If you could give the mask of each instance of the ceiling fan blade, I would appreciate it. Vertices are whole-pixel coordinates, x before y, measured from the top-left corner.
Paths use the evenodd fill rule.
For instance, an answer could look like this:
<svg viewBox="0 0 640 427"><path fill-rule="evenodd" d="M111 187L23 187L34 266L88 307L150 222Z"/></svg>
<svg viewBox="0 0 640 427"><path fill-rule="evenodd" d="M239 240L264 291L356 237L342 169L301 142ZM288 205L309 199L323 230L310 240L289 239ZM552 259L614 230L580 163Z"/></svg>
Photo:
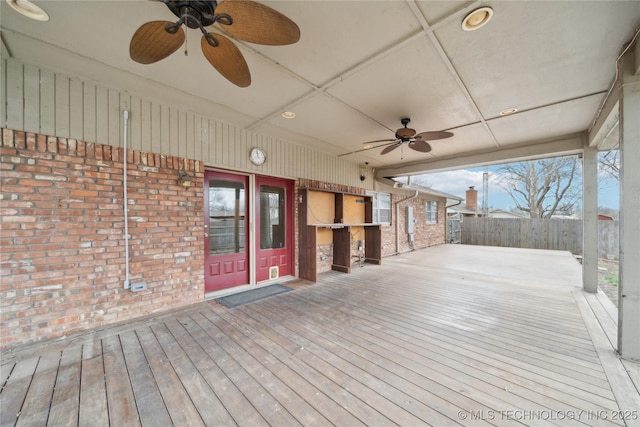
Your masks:
<svg viewBox="0 0 640 427"><path fill-rule="evenodd" d="M214 47L207 40L207 36L202 35L201 46L204 55L212 66L218 70L223 76L231 82L240 87L248 87L251 83L251 75L247 64L242 54L235 44L228 38L219 34L210 34L218 42L218 46Z"/></svg>
<svg viewBox="0 0 640 427"><path fill-rule="evenodd" d="M422 140L417 140L409 142L408 146L414 150L417 151L424 153L427 153L431 151L431 147L426 141Z"/></svg>
<svg viewBox="0 0 640 427"><path fill-rule="evenodd" d="M449 132L441 131L433 131L429 132L422 132L414 137L418 140L436 140L448 138L453 136L453 133Z"/></svg>
<svg viewBox="0 0 640 427"><path fill-rule="evenodd" d="M142 64L150 64L161 60L167 57L176 51L184 43L185 37L184 31L180 26L174 34L165 31L165 27L174 23L167 21L151 21L139 27L132 37L130 45L130 57L135 61Z"/></svg>
<svg viewBox="0 0 640 427"><path fill-rule="evenodd" d="M228 33L237 38L248 42L265 45L286 45L296 43L300 37L299 27L290 19L276 10L262 4L249 0L225 0L214 9L216 14L227 14L233 18L233 24L221 26Z"/></svg>
<svg viewBox="0 0 640 427"><path fill-rule="evenodd" d="M399 141L394 144L392 144L386 147L382 150L380 154L383 155L388 153L399 147L402 143L402 141Z"/></svg>

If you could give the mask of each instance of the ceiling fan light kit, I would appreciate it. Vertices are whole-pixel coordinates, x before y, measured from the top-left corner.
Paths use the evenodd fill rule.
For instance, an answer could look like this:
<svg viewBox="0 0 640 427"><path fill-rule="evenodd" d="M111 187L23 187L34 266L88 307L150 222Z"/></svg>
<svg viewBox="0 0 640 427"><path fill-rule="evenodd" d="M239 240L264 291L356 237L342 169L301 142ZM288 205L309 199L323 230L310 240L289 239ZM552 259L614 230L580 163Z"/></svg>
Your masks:
<svg viewBox="0 0 640 427"><path fill-rule="evenodd" d="M142 64L149 64L157 62L169 56L184 44L185 36L183 25L191 29L199 29L202 33L201 48L205 57L213 67L229 81L240 87L247 87L252 83L249 68L241 52L231 39L221 34L209 32L205 27L217 24L231 36L247 42L266 45L286 45L296 43L300 37L300 30L296 24L278 11L251 0L226 0L220 3L212 0L160 0L179 18L177 22L163 21L152 21L142 25L133 35L130 45L130 56L133 60Z"/></svg>

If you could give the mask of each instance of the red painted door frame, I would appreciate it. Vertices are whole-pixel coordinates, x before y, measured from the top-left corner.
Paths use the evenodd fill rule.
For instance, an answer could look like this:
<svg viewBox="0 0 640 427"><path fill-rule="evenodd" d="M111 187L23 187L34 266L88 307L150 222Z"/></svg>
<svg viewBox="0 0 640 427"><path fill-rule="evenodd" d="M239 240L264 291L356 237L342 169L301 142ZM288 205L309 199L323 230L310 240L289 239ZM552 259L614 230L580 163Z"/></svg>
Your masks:
<svg viewBox="0 0 640 427"><path fill-rule="evenodd" d="M255 201L256 223L255 241L256 253L256 281L261 282L270 279L270 267L278 267L278 277L283 276L294 275L295 271L294 202L294 183L290 180L264 176L256 176L256 197ZM271 230L263 230L266 220L262 219L265 215L264 209L269 207L269 202L265 198L265 192L272 196L279 192L282 189L281 197L277 197L284 205L279 209L274 206L270 206L271 211L279 211L278 218L274 220L275 215L266 215L272 222L276 221L278 224L269 223ZM264 242L266 235L268 242ZM284 226L284 230L278 229Z"/></svg>
<svg viewBox="0 0 640 427"><path fill-rule="evenodd" d="M249 207L249 177L245 176L220 172L207 171L205 175L204 202L204 214L205 236L204 240L205 260L205 292L211 292L249 283L249 251L249 219L247 214Z"/></svg>
<svg viewBox="0 0 640 427"><path fill-rule="evenodd" d="M278 267L278 277L295 274L295 218L294 181L266 176L256 175L254 180L247 175L218 171L206 171L204 183L204 214L205 236L204 240L205 260L205 292L212 292L250 283L251 278L250 269L254 268L254 284L269 280L271 267ZM271 213L262 219L261 215L274 198L282 201L285 205L279 209L275 206L271 206ZM250 218L254 218L254 227L250 227ZM250 200L250 194L255 194L254 200ZM255 262L250 258L255 253ZM284 232L279 229L284 225ZM248 188L254 183L253 189ZM256 215L251 215L251 209Z"/></svg>

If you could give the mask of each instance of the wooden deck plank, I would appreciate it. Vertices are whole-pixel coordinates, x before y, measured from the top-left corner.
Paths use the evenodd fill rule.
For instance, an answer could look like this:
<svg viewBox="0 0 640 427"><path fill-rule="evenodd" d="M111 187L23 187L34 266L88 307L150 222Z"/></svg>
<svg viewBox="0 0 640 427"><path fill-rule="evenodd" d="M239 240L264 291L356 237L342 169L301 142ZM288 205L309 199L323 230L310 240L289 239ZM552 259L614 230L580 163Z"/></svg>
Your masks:
<svg viewBox="0 0 640 427"><path fill-rule="evenodd" d="M150 427L172 425L172 421L161 395L149 365L135 331L127 331L119 335L124 356L137 407L139 417L142 425Z"/></svg>
<svg viewBox="0 0 640 427"><path fill-rule="evenodd" d="M297 337L289 330L278 324L270 324L271 328L282 336L286 336L292 344L286 349L307 364L314 366L330 380L336 383L370 407L374 409L385 417L400 425L418 425L425 424L422 420L389 400L376 391L379 384L372 378L367 382L368 378L362 378L367 374L354 365L343 363L331 353L320 348L315 349L315 351L309 351L309 347L312 343L303 337Z"/></svg>
<svg viewBox="0 0 640 427"><path fill-rule="evenodd" d="M166 355L149 326L136 330L141 345L154 377L157 385L174 425L203 426L204 422L199 414L175 371L169 362Z"/></svg>
<svg viewBox="0 0 640 427"><path fill-rule="evenodd" d="M609 303L610 307L614 305L609 300L600 290L598 294L589 294L591 293L584 294L584 296L599 323L604 331L607 338L610 342L612 347L617 347L617 320L612 317L609 309L603 305L603 302Z"/></svg>
<svg viewBox="0 0 640 427"><path fill-rule="evenodd" d="M454 325L458 322L462 321L466 327L475 331L491 341L503 343L513 348L532 354L540 355L545 359L549 357L555 359L567 361L572 367L581 366L591 370L589 374L606 380L602 372L597 355L589 341L585 340L581 343L569 342L566 338L572 335L562 335L556 332L553 337L549 332L542 331L540 327L535 328L539 334L534 334L529 331L530 327L526 313L521 313L517 319L507 316L500 310L491 307L489 301L484 307L480 306L472 309L467 308L465 303L461 302L443 313L439 313L439 318ZM437 311L437 307L431 300L419 300L410 296L412 303L408 305L413 306L416 313ZM395 307L403 306L407 310L407 304L402 304L391 295L388 306ZM497 319L500 319L500 329L495 328ZM466 306L462 310L457 307ZM421 301L418 307L416 301Z"/></svg>
<svg viewBox="0 0 640 427"><path fill-rule="evenodd" d="M54 389L47 425L52 426L67 426L78 425L79 410L80 404L80 390L82 346L75 346L63 350Z"/></svg>
<svg viewBox="0 0 640 427"><path fill-rule="evenodd" d="M108 425L109 421L107 397L105 382L104 365L102 355L102 348L101 341L96 340L83 346L83 352L81 366L81 379L80 400L79 425Z"/></svg>
<svg viewBox="0 0 640 427"><path fill-rule="evenodd" d="M407 296L411 302L407 303L398 300L396 295L385 296L385 305L379 304L383 309L396 308L396 311L409 311L412 307L415 314L438 313L438 319L452 327L462 327L479 334L493 342L503 343L514 349L518 349L530 354L539 354L545 358L550 356L555 359L566 360L571 366L580 365L601 371L596 354L592 347L576 348L575 343L566 343L556 339L547 339L527 333L526 329L520 331L516 330L522 320L515 321L489 306L484 309L468 309L466 304L453 305L444 312L433 302L428 299L424 300L412 295ZM500 319L500 329L495 329L496 319ZM522 313L519 319L526 319L526 315ZM589 372L597 376L602 372ZM459 310L456 306L465 308ZM604 374L599 377L605 379Z"/></svg>
<svg viewBox="0 0 640 427"><path fill-rule="evenodd" d="M431 316L420 318L411 318L410 313L405 312L398 314L393 310L382 310L377 313L377 320L384 325L390 324L397 332L414 331L412 338L420 341L424 340L424 335L432 337L437 345L450 344L450 348L454 351L458 348L465 350L470 354L486 356L486 361L515 374L548 385L550 382L562 390L568 390L577 395L610 409L615 409L614 399L608 386L593 389L592 384L589 378L586 385L573 377L557 373L558 369L553 368L550 373L543 363L530 364L527 354L523 362L520 353L513 353L507 348L490 346L491 341L477 340L475 334L459 329L445 327ZM349 308L341 308L348 313L367 316L370 311L364 311L359 308L362 302L355 303L358 297L354 297L349 303ZM335 304L335 299L323 302L327 305Z"/></svg>
<svg viewBox="0 0 640 427"><path fill-rule="evenodd" d="M339 405L344 410L348 411L365 425L386 426L395 425L395 423L367 404L350 391L327 376L321 366L307 363L302 359L297 357L300 348L285 337L277 333L272 329L270 320L259 316L251 309L248 314L242 309L234 311L233 315L226 314L229 321L241 321L253 330L252 337L257 343L297 372ZM220 316L226 315L220 312Z"/></svg>
<svg viewBox="0 0 640 427"><path fill-rule="evenodd" d="M228 377L242 392L249 401L260 413L270 425L279 425L294 426L300 424L289 412L282 408L276 399L256 380L229 354L223 346L209 335L207 330L208 322L200 313L194 313L191 318L180 317L179 322L184 325L187 330L208 352L210 356L218 365ZM234 419L239 419L240 414L234 413ZM204 328L199 324L205 321Z"/></svg>
<svg viewBox="0 0 640 427"><path fill-rule="evenodd" d="M276 316L263 308L253 307L253 310L246 309L244 310L247 317L243 317L243 321L253 324L257 328L261 325L270 326L267 328L261 328L260 331L271 336L277 325L287 326L279 319L275 320ZM432 388L437 388L437 384L431 383L428 386L412 395L415 397L419 396L422 402L427 402L435 409L446 407L445 412L452 412L457 415L462 406L458 407L454 406L456 398L451 402L446 401L438 395L438 391ZM380 415L374 407L370 407L365 411L361 411L358 415L364 419L374 417L365 421L368 425L380 425L385 419L379 420ZM350 400L343 403L343 406L353 408L357 410L363 409L361 404L362 400L359 399L354 403ZM278 335L276 339L284 343L292 336L292 331L284 335ZM402 390L408 393L408 389L416 390L409 381ZM299 347L294 344L292 348L292 352L300 353ZM489 410L489 408L481 405L477 405L479 409ZM415 381L415 375L409 374L411 381ZM431 395L427 398L424 396L426 389ZM239 317L238 312L234 312L234 318ZM466 424L464 420L460 420L460 424L464 425ZM469 398L463 397L469 404ZM477 421L473 425L481 425ZM332 395L341 394L333 392ZM446 422L451 423L451 419ZM388 369L388 365L384 367ZM316 369L320 369L319 365Z"/></svg>
<svg viewBox="0 0 640 427"><path fill-rule="evenodd" d="M109 421L111 425L124 426L139 426L141 425L130 380L119 337L116 335L107 337L102 340L106 388L108 404Z"/></svg>
<svg viewBox="0 0 640 427"><path fill-rule="evenodd" d="M306 311L306 317L313 319L312 325L322 325L321 329L315 328L309 332L318 334L323 338L313 338L314 342L330 343L335 346L331 351L343 358L366 368L367 372L410 396L413 400L424 403L433 411L449 419L439 419L436 425L453 423L460 411L470 407L488 411L497 408L508 410L517 410L517 406L500 396L497 390L486 390L475 388L478 384L462 383L452 376L440 374L434 370L434 366L412 363L399 352L390 353L379 349L377 343L360 338L357 333L352 333L354 324L350 323L349 332L340 331L342 321L331 322L332 313L320 317L314 310ZM283 304L271 307L271 314L283 316L280 320L287 327L296 330L309 327L299 322L295 325L291 325L284 319L296 315ZM433 413L429 413L426 419L438 419ZM264 305L274 305L273 300ZM462 376L461 371L455 374ZM503 425L510 425L507 421Z"/></svg>
<svg viewBox="0 0 640 427"><path fill-rule="evenodd" d="M5 426L14 425L20 416L22 407L34 374L40 359L39 357L32 357L17 362L11 373L0 394L0 426Z"/></svg>
<svg viewBox="0 0 640 427"><path fill-rule="evenodd" d="M360 326L354 325L371 335L371 340L385 346L390 351L397 351L401 352L404 347L416 354L415 360L422 365L433 367L435 363L452 368L462 373L471 375L494 386L532 401L549 408L594 408L594 403L554 389L552 383L541 384L527 379L519 375L513 375L507 370L501 369L489 363L481 357L469 356L470 353L462 351L454 347L443 347L438 342L426 340L417 340L412 336L393 331L387 330L382 333L378 329L364 325ZM460 375L456 373L455 378L460 379ZM608 409L600 407L601 411Z"/></svg>
<svg viewBox="0 0 640 427"><path fill-rule="evenodd" d="M283 381L262 365L262 361L254 355L247 352L227 334L229 330L225 331L225 321L212 321L210 313L203 313L203 318L196 320L207 332L211 336L257 381L299 422L304 425L316 423L324 424L328 422L323 415L305 401Z"/></svg>
<svg viewBox="0 0 640 427"><path fill-rule="evenodd" d="M418 333L422 333L426 331L431 331L439 336L441 340L448 341L450 337L455 336L454 342L458 345L464 345L475 351L485 351L489 356L493 355L503 361L544 376L551 378L562 378L569 386L581 388L585 384L597 386L594 392L610 400L612 396L606 380L591 376L592 372L578 372L576 367L565 363L557 362L553 359L540 358L522 351L517 351L509 347L508 343L495 342L490 339L480 339L475 330L465 330L465 324L453 325L434 316L414 316L404 311L382 308L379 317L395 321L402 328L411 328ZM348 310L358 310L358 304L364 304L355 291L350 300L351 306ZM379 306L379 302L372 303Z"/></svg>
<svg viewBox="0 0 640 427"><path fill-rule="evenodd" d="M51 352L41 357L35 372L21 410L21 416L18 418L16 426L46 425L49 415L50 405L53 393L53 388L58 371L61 356L61 352Z"/></svg>
<svg viewBox="0 0 640 427"><path fill-rule="evenodd" d="M312 382L308 376L310 372L299 373L294 364L285 363L273 353L264 348L267 347L279 355L276 344L268 340L260 340L255 329L251 328L245 323L239 322L235 315L231 315L227 312L222 312L217 315L226 321L229 326L219 324L224 332L246 351L254 355L263 365L283 382L296 391L302 400L314 407L333 425L365 426L365 424L332 399L330 395L326 394Z"/></svg>
<svg viewBox="0 0 640 427"><path fill-rule="evenodd" d="M197 340L193 338L180 322L176 319L164 323L173 335L191 361L198 369L200 373L220 400L237 425L248 425L257 427L269 425L266 421L246 397L216 363L209 353L205 350Z"/></svg>
<svg viewBox="0 0 640 427"><path fill-rule="evenodd" d="M153 332L168 358L177 375L180 379L184 387L205 424L211 426L217 426L219 425L230 426L236 425L236 423L217 396L195 366L188 357L175 338L163 324L151 326Z"/></svg>
<svg viewBox="0 0 640 427"><path fill-rule="evenodd" d="M571 257L537 251L495 250L476 259L478 249L445 246L389 258L383 265L354 268L350 275L333 272L319 275L318 282L294 281L294 291L230 310L212 301L136 320L5 353L0 371L0 424L94 425L135 425L150 426L197 425L284 426L315 425L438 425L535 425L616 426L612 411L633 411L640 407L640 394L630 378L629 368L638 379L637 364L619 360L606 337L613 329L612 309L579 290L580 270ZM544 263L559 263L567 278L546 274L542 281L532 271L556 267ZM58 360L57 377L52 373Z"/></svg>
<svg viewBox="0 0 640 427"><path fill-rule="evenodd" d="M366 322L359 322L349 317L342 316L334 311L316 319L327 331L323 334L331 337L332 331L338 330L343 322L349 321L350 331L357 330L363 331L363 335L350 333L344 337L364 349L357 353L364 356L367 349L377 349L376 353L391 360L381 366L390 370L394 363L403 363L401 367L393 370L394 375L404 376L432 391L437 391L438 396L445 396L450 400L456 398L450 387L456 390L460 388L476 387L480 394L494 395L504 394L503 398L513 404L528 405L530 401L538 404L538 410L553 409L558 411L575 410L607 410L607 408L597 408L591 402L578 399L559 392L549 394L548 387L529 382L527 387L520 386L517 382L509 381L504 373L500 376L486 374L487 367L478 368L471 364L455 363L455 353L452 352L440 357L432 352L429 347L413 345L410 339L392 339L395 335L387 331L380 333ZM332 305L330 304L321 304L311 310L309 298L304 298L304 310L307 316L316 316L316 311ZM460 402L461 408L480 407L479 402ZM435 384L422 381L416 375L423 375L436 382ZM285 303L283 298L282 303L273 309L277 312L285 312L283 307ZM491 390L488 386L494 387L499 391ZM294 299L297 295L291 295L290 299ZM426 373L423 368L428 366Z"/></svg>
<svg viewBox="0 0 640 427"><path fill-rule="evenodd" d="M601 358L604 367L609 377L613 380L612 389L618 404L620 413L631 415L625 419L627 426L640 426L640 394L638 394L634 384L630 379L628 372L616 353L611 350L610 343L605 332L598 323L597 317L590 315L590 308L584 291L576 289L574 293L577 302L580 309L585 315L585 322L591 325L591 331L594 344Z"/></svg>
<svg viewBox="0 0 640 427"><path fill-rule="evenodd" d="M15 366L15 362L14 361L11 361L3 363L0 366L0 391L8 379L11 373Z"/></svg>
<svg viewBox="0 0 640 427"><path fill-rule="evenodd" d="M551 299L541 305L544 309L530 310L530 302L523 306L512 307L512 302L516 299L515 295L508 298L503 294L502 301L492 298L488 298L484 295L470 295L469 290L457 289L457 293L462 293L467 297L446 296L447 310L457 310L467 315L470 320L478 322L479 326L492 327L495 323L497 315L501 321L499 333L509 332L508 336L516 339L525 338L527 343L539 337L539 342L551 342L557 346L570 348L574 350L584 349L588 355L592 356L591 360L597 359L589 338L585 333L582 323L578 323L579 328L573 327L569 333L563 331L561 325L567 325L567 315L575 311L575 304L572 303L562 307L565 318L552 315L547 308ZM406 290L406 295L410 301L417 299L429 306L437 309L444 301L440 299L447 291L426 281L422 284L428 291L414 288ZM550 324L555 326L550 330Z"/></svg>
<svg viewBox="0 0 640 427"><path fill-rule="evenodd" d="M558 364L563 360L568 361L560 368L575 369L581 365L585 367L586 378L599 378L605 381L606 377L602 371L601 367L593 362L598 360L595 351L591 349L590 361L586 361L582 356L572 357L566 354L576 355L566 351L559 352L538 349L540 345L547 345L534 340L521 344L514 339L509 340L502 337L499 331L495 332L495 325L489 329L464 313L457 316L456 308L448 308L445 312L437 306L432 305L427 301L423 301L416 298L408 298L412 302L403 303L394 295L385 295L375 301L369 301L365 299L359 299L355 294L352 299L352 305L357 306L361 303L372 303L383 312L398 313L402 312L406 317L410 316L419 323L425 315L431 317L433 322L438 322L450 331L463 330L477 338L486 338L486 342L498 344L507 350L518 351L529 356L541 358L548 363L549 359ZM379 301L385 299L384 303ZM581 350L580 355L584 354Z"/></svg>
<svg viewBox="0 0 640 427"><path fill-rule="evenodd" d="M306 350L312 352L318 356L326 356L329 363L350 374L356 379L366 385L372 390L416 418L411 423L432 423L436 425L451 425L452 420L414 397L405 393L403 389L386 381L394 382L395 379L383 378L370 373L371 365L364 359L353 353L346 351L333 342L313 333L310 329L304 329L300 326L308 322L303 318L297 318L295 325L287 322L286 326L295 342ZM391 419L395 419L404 412L400 412ZM262 305L266 304L270 300L265 300ZM408 386L404 382L401 386Z"/></svg>

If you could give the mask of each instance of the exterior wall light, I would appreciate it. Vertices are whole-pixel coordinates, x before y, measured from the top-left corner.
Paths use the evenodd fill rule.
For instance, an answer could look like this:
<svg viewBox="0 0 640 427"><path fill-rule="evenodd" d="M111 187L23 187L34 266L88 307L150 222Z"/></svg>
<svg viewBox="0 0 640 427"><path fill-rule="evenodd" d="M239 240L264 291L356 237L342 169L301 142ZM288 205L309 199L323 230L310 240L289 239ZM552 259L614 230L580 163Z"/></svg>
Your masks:
<svg viewBox="0 0 640 427"><path fill-rule="evenodd" d="M188 188L191 187L192 183L192 179L186 171L180 171L179 174L178 185Z"/></svg>

